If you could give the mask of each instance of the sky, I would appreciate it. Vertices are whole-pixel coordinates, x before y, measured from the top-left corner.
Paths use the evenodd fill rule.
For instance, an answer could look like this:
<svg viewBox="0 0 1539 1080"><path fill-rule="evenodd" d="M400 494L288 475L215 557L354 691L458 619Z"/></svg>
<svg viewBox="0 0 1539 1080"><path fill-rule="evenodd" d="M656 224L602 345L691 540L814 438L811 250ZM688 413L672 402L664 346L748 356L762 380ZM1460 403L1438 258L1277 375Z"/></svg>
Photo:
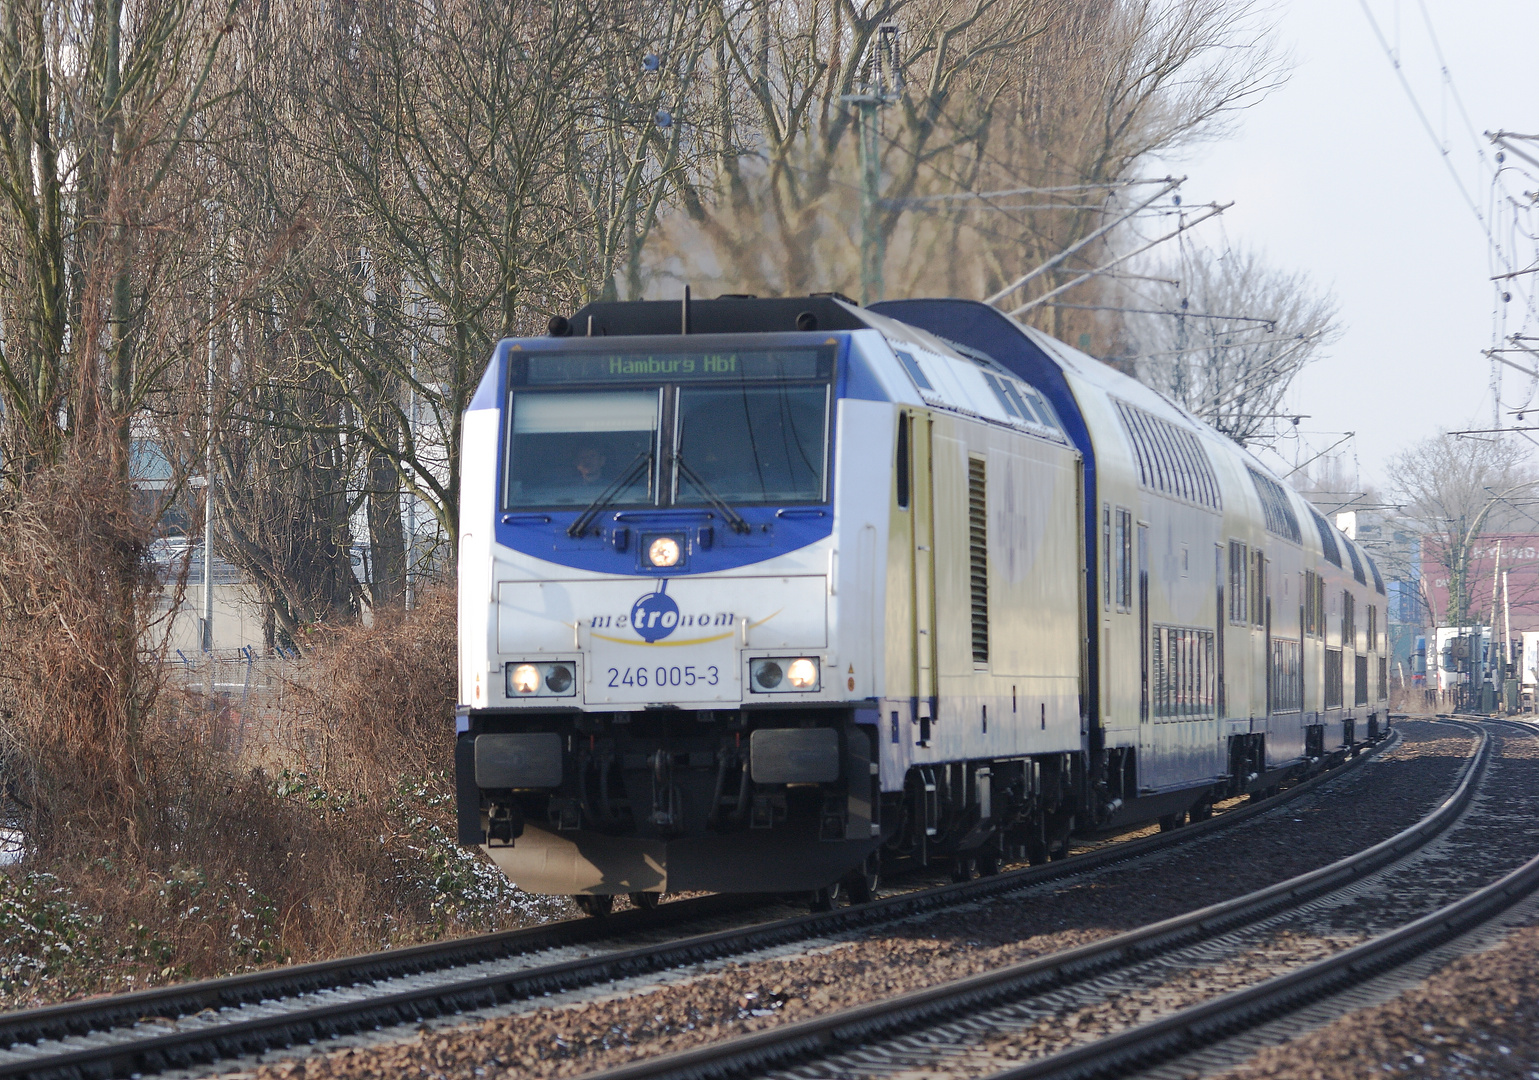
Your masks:
<svg viewBox="0 0 1539 1080"><path fill-rule="evenodd" d="M1493 291L1487 237L1417 115L1358 0L1278 0L1278 38L1296 61L1286 84L1244 114L1237 136L1193 152L1169 168L1190 178L1182 190L1186 204L1235 201L1218 230L1203 226L1208 244L1241 243L1260 250L1279 268L1304 271L1336 295L1345 332L1324 358L1304 370L1291 390L1286 409L1303 413L1299 442L1278 444L1287 462L1296 463L1354 431L1339 450L1348 481L1383 485L1390 456L1440 429L1491 428L1490 362L1481 352L1492 345ZM1539 134L1539 7L1534 0L1423 0L1454 89L1462 99L1476 135L1490 129ZM1490 166L1481 166L1472 137L1445 82L1417 0L1367 0L1409 83L1466 187L1483 210L1490 195ZM1517 371L1503 369L1507 409L1526 403L1531 381ZM1528 265L1536 245L1516 249L1517 267Z"/></svg>

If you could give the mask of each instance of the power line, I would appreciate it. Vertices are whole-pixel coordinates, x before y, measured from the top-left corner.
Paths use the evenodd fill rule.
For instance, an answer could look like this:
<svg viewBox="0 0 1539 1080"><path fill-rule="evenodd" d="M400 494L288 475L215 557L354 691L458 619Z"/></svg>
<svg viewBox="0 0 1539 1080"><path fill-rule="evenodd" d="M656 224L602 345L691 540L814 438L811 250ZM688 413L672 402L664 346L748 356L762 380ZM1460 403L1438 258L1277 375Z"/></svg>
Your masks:
<svg viewBox="0 0 1539 1080"><path fill-rule="evenodd" d="M1045 304L1062 293L1098 275L1122 262L1137 256L1201 223L1219 215L1235 204L1209 205L1208 212L1190 222L1183 222L1178 228L1106 263L1102 266L1087 272L1064 284L1008 312L1013 318L1035 307Z"/></svg>
<svg viewBox="0 0 1539 1080"><path fill-rule="evenodd" d="M993 304L1021 288L1037 277L1057 266L1077 252L1131 218L1180 186L1184 182L1183 178L1166 178L1161 188L1151 197L1116 219L1098 228L986 299L984 303Z"/></svg>
<svg viewBox="0 0 1539 1080"><path fill-rule="evenodd" d="M1143 314L1175 316L1189 318L1252 322L1262 324L1268 327L1270 332L1275 331L1277 319L1272 318L1198 312L1180 310L1131 308L1115 305L1097 305L1068 303L1054 301L1044 306L1083 310L1111 310L1131 314Z"/></svg>
<svg viewBox="0 0 1539 1080"><path fill-rule="evenodd" d="M928 196L919 196L893 200L883 200L888 204L898 206L934 202L942 202L969 199L986 200L1020 195L1055 194L1070 192L1112 191L1138 186L1169 183L1175 178L1167 176L1163 178L1142 178L1098 183L1041 187L1022 187L989 192L966 192ZM895 140L888 138L889 145L902 148Z"/></svg>
<svg viewBox="0 0 1539 1080"><path fill-rule="evenodd" d="M1451 70L1442 52L1440 43L1424 0L1417 0L1422 19L1439 65L1444 83L1453 98L1466 130L1470 136L1478 157L1483 163L1487 160L1482 144L1452 77Z"/></svg>
<svg viewBox="0 0 1539 1080"><path fill-rule="evenodd" d="M1436 148L1443 162L1465 202L1480 223L1491 245L1499 248L1486 217L1481 211L1453 165L1447 148L1443 146L1405 74L1399 58L1386 39L1366 0L1358 0L1360 6L1368 20L1381 48L1390 62L1399 81L1424 129Z"/></svg>

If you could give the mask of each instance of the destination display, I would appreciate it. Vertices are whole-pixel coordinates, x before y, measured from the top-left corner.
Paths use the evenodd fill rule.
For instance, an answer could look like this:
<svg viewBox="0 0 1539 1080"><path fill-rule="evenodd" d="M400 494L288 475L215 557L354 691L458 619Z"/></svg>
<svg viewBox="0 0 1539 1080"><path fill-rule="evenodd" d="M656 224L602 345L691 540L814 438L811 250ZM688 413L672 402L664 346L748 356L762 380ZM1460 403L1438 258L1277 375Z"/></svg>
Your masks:
<svg viewBox="0 0 1539 1080"><path fill-rule="evenodd" d="M590 383L655 383L664 382L827 379L832 369L832 352L826 348L681 352L644 352L532 354L517 359L524 370L515 374L515 382L533 386Z"/></svg>

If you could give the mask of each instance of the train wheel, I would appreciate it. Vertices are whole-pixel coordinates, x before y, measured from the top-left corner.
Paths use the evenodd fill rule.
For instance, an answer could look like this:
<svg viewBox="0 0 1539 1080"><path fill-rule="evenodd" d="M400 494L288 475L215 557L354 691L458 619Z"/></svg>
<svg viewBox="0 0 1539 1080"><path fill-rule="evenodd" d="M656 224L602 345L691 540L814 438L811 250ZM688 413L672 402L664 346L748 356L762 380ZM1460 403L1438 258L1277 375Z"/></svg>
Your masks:
<svg viewBox="0 0 1539 1080"><path fill-rule="evenodd" d="M1072 814L1067 818L1061 839L1049 844L1050 856L1053 861L1059 861L1070 857L1070 849L1071 839L1076 823Z"/></svg>
<svg viewBox="0 0 1539 1080"><path fill-rule="evenodd" d="M951 871L951 880L955 883L967 882L978 876L979 866L979 861L977 857L972 855L958 855L955 859Z"/></svg>
<svg viewBox="0 0 1539 1080"><path fill-rule="evenodd" d="M1163 832L1168 832L1176 830L1186 824L1187 813L1183 811L1175 814L1164 815L1159 819L1160 829Z"/></svg>
<svg viewBox="0 0 1539 1080"><path fill-rule="evenodd" d="M845 878L845 889L850 904L855 905L869 903L874 899L880 884L880 853L872 852L860 867Z"/></svg>
<svg viewBox="0 0 1539 1080"><path fill-rule="evenodd" d="M997 852L986 852L979 855L977 859L978 872L980 877L988 877L997 875L1000 871L1001 858Z"/></svg>
<svg viewBox="0 0 1539 1080"><path fill-rule="evenodd" d="M808 902L809 910L814 913L831 911L840 904L842 889L838 881L826 887L816 890L811 894Z"/></svg>
<svg viewBox="0 0 1539 1080"><path fill-rule="evenodd" d="M1049 851L1045 836L1044 824L1040 816L1034 816L1028 823L1025 836L1024 853L1029 865L1035 866L1045 864L1049 859Z"/></svg>
<svg viewBox="0 0 1539 1080"><path fill-rule="evenodd" d="M613 909L614 901L614 895L607 894L605 895L579 895L572 897L576 905L584 914L593 917L604 917L610 914Z"/></svg>
<svg viewBox="0 0 1539 1080"><path fill-rule="evenodd" d="M659 904L660 894L651 892L635 892L627 895L633 906L638 909L648 911L655 910Z"/></svg>

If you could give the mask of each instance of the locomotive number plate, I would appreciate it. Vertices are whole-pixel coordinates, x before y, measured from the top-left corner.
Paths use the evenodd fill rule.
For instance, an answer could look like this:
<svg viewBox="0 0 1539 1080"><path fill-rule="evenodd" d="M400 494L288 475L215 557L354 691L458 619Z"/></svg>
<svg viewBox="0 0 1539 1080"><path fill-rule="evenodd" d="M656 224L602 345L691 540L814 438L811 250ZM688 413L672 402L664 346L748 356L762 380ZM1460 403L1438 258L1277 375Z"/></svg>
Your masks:
<svg viewBox="0 0 1539 1080"><path fill-rule="evenodd" d="M741 699L740 675L730 634L725 641L675 647L661 647L610 641L592 633L588 664L589 680L584 698L590 703L637 704L735 702Z"/></svg>

